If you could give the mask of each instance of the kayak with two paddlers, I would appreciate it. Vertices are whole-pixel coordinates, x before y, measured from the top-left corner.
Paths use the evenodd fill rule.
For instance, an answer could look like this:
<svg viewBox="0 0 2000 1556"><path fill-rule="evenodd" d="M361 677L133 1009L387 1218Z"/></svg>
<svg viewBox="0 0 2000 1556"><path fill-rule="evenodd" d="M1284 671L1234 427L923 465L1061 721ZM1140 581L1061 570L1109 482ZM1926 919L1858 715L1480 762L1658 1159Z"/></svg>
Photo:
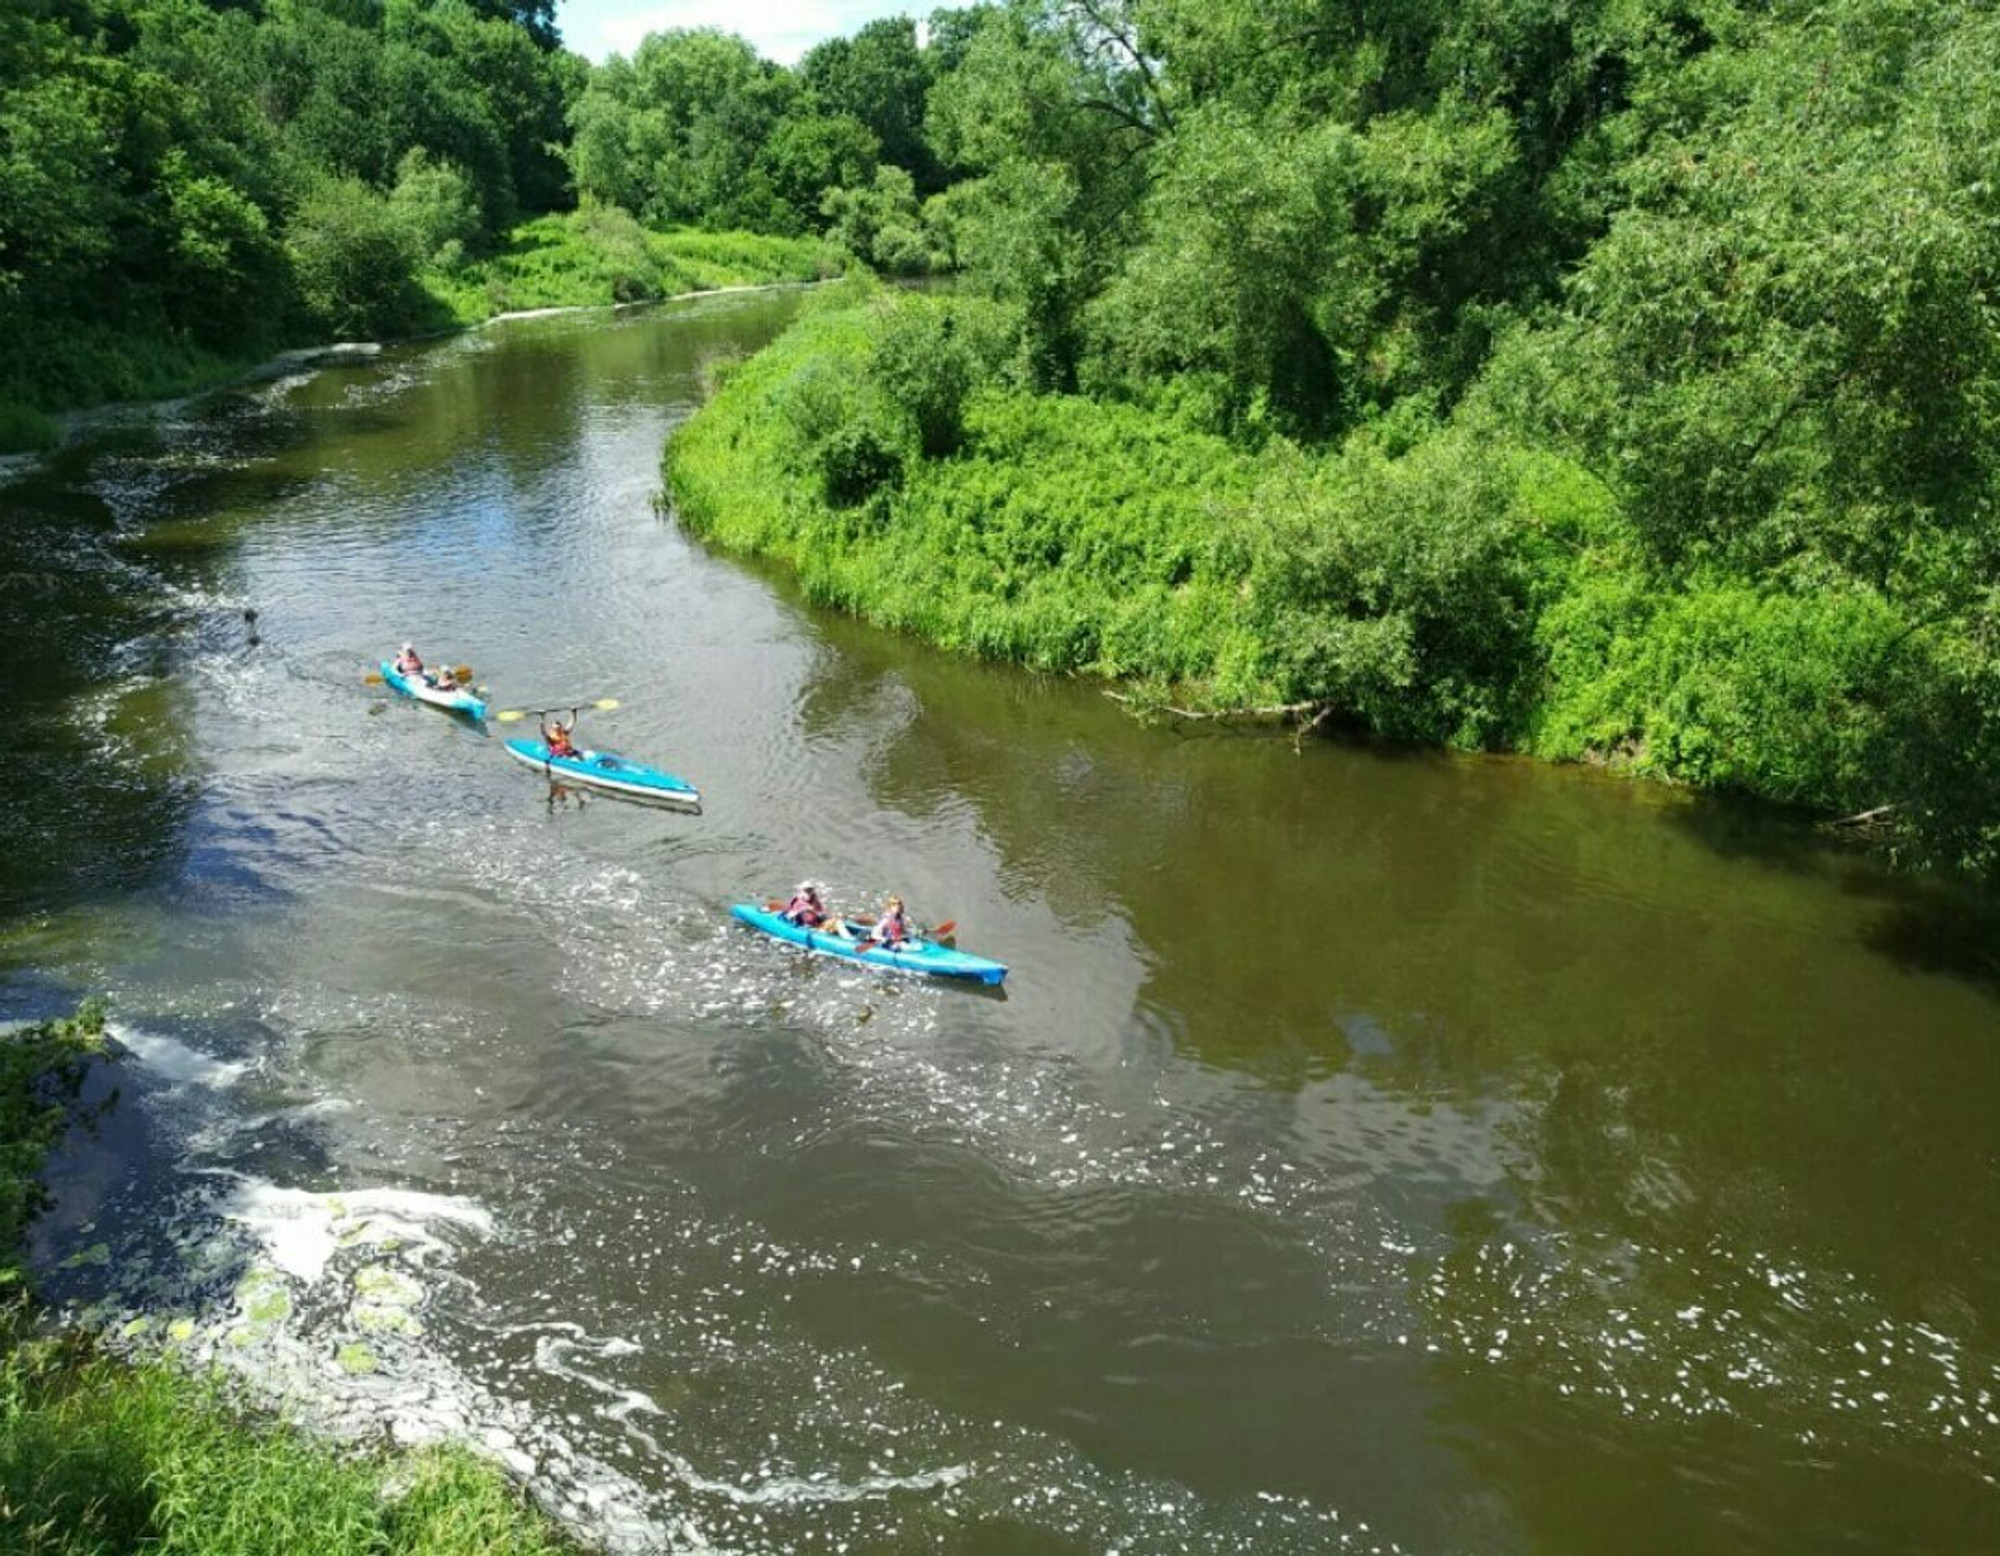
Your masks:
<svg viewBox="0 0 2000 1556"><path fill-rule="evenodd" d="M773 938L799 946L809 952L901 972L972 981L997 987L1005 978L1009 969L1003 964L960 951L953 947L915 934L892 944L870 936L871 926L833 915L817 925L795 923L780 909L739 902L731 907L732 915L741 922Z"/></svg>

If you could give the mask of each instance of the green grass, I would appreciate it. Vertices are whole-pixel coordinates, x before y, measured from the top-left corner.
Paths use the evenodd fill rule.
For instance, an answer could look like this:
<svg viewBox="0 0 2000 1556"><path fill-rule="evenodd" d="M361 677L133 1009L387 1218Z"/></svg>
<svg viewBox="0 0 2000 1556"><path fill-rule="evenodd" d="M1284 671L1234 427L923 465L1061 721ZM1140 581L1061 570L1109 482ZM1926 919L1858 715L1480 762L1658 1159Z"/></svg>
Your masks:
<svg viewBox="0 0 2000 1556"><path fill-rule="evenodd" d="M347 1456L284 1426L246 1427L215 1386L157 1366L133 1366L104 1357L73 1340L24 1340L0 1362L0 1547L19 1556L120 1556L136 1550L166 1556L535 1556L571 1549L496 1470L458 1449L393 1456Z"/></svg>
<svg viewBox="0 0 2000 1556"><path fill-rule="evenodd" d="M771 348L733 370L715 400L678 433L667 454L667 474L680 514L693 531L730 550L777 559L795 570L810 597L956 650L1052 670L1183 681L1219 677L1255 682L1252 655L1230 604L1246 562L1230 539L1260 472L1257 459L1134 407L1031 394L996 382L972 389L962 405L962 440L948 458L921 458L919 419L871 374L883 312L936 313L950 304L852 295L811 311ZM956 312L957 336L974 332L979 322Z"/></svg>
<svg viewBox="0 0 2000 1556"><path fill-rule="evenodd" d="M824 279L840 273L846 263L837 250L818 239L684 230L657 232L646 229L627 213L612 207L589 207L570 214L541 216L516 228L495 254L451 271L432 269L422 275L423 286L461 323L474 323L504 312L556 307L606 306L737 286Z"/></svg>
<svg viewBox="0 0 2000 1556"><path fill-rule="evenodd" d="M72 1019L29 1024L0 1036L0 1284L14 1288L0 1312L0 1548L14 1556L307 1556L540 1556L573 1549L496 1468L457 1448L398 1455L347 1454L279 1423L248 1423L213 1380L192 1378L163 1364L133 1365L101 1353L85 1336L38 1337L24 1283L23 1246L28 1224L49 1198L38 1177L48 1153L82 1116L81 1082L103 1043L103 1005L90 1001Z"/></svg>

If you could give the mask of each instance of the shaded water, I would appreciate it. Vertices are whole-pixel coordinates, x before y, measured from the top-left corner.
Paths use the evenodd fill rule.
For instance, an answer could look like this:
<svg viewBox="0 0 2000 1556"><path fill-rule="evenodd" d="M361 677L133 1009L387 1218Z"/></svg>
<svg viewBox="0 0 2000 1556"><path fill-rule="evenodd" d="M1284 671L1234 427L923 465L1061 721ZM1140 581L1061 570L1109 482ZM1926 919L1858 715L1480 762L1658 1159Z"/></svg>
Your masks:
<svg viewBox="0 0 2000 1556"><path fill-rule="evenodd" d="M2 487L7 854L0 862L0 1014L35 1014L97 987L117 995L126 1105L68 1164L41 1249L55 1291L114 1336L214 1359L339 1431L480 1438L580 1526L624 1549L1055 1551L1974 1549L2000 1544L2000 986L1989 917L1939 885L1893 880L1780 820L1537 765L1138 728L1092 689L959 662L801 607L782 583L703 551L652 510L662 437L695 399L704 355L757 346L798 306L779 293L625 314L531 321L105 428ZM499 707L614 694L584 735L698 781L702 816L552 798L487 735L362 685L361 672L405 635L434 657L471 661ZM852 905L894 889L1016 969L1002 1000L800 960L728 924L728 902L780 893L808 872Z"/></svg>

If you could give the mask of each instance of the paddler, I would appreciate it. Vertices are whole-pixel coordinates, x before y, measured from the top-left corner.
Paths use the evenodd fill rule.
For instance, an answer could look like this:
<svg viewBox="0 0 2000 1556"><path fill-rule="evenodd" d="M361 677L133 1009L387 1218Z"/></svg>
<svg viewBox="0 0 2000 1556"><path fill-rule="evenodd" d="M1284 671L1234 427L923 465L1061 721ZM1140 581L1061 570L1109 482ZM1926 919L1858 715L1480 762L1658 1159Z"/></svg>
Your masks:
<svg viewBox="0 0 2000 1556"><path fill-rule="evenodd" d="M571 727L558 719L551 723L545 720L542 725L543 741L551 756L568 759L578 759L581 754L575 746L571 737Z"/></svg>
<svg viewBox="0 0 2000 1556"><path fill-rule="evenodd" d="M421 677L424 672L424 665L411 643L405 641L392 665L397 673L405 677Z"/></svg>
<svg viewBox="0 0 2000 1556"><path fill-rule="evenodd" d="M827 920L828 914L819 889L815 883L807 881L799 883L792 898L783 911L782 916L796 926L809 929L821 927Z"/></svg>
<svg viewBox="0 0 2000 1556"><path fill-rule="evenodd" d="M437 691L450 692L457 690L459 685L454 669L449 666L441 666L431 678L431 684Z"/></svg>
<svg viewBox="0 0 2000 1556"><path fill-rule="evenodd" d="M892 894L887 900L884 910L872 927L867 938L871 942L892 950L897 949L911 938L909 924L901 897Z"/></svg>

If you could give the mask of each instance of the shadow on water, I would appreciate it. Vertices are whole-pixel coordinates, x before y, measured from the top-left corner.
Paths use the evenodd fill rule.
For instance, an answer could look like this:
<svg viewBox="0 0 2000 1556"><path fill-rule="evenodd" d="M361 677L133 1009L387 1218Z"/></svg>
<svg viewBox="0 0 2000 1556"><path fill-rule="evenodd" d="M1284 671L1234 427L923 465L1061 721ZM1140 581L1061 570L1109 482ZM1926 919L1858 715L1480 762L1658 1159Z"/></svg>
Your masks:
<svg viewBox="0 0 2000 1556"><path fill-rule="evenodd" d="M1936 875L1897 873L1865 841L1835 835L1806 813L1778 809L1740 795L1695 795L1667 812L1676 826L1720 858L1821 883L1874 909L1857 933L1859 942L1904 970L1964 981L1990 994L2000 994L2000 893Z"/></svg>

